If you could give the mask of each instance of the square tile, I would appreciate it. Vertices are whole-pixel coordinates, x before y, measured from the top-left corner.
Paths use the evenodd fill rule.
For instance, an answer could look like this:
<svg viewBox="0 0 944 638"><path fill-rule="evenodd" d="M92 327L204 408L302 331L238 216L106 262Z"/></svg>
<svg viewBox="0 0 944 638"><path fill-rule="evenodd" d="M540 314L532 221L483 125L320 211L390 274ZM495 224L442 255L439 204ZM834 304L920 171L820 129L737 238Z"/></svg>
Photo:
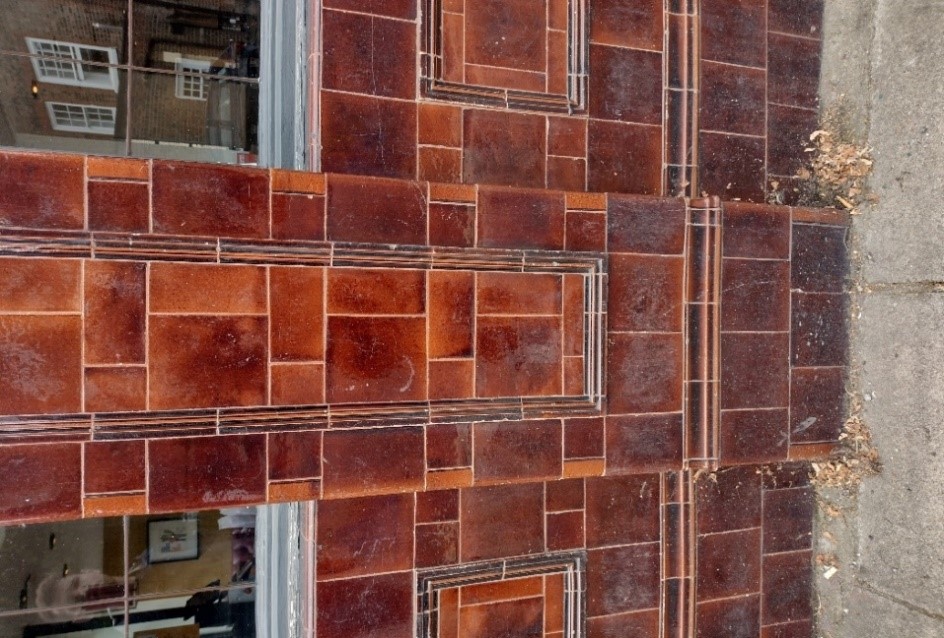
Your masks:
<svg viewBox="0 0 944 638"><path fill-rule="evenodd" d="M556 317L486 317L478 318L476 330L476 395L482 397L550 396L562 394L563 379L562 342L560 319Z"/></svg>
<svg viewBox="0 0 944 638"><path fill-rule="evenodd" d="M82 364L81 357L81 320L79 316L47 315L0 315L0 414L10 415L43 413L47 414L77 412L81 411Z"/></svg>

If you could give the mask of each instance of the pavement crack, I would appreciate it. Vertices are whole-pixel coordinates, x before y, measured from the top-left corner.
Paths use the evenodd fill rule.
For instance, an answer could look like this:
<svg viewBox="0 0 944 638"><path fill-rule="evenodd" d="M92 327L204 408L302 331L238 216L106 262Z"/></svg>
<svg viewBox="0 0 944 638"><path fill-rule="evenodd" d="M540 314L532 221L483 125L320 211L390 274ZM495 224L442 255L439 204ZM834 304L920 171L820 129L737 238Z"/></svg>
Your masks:
<svg viewBox="0 0 944 638"><path fill-rule="evenodd" d="M856 585L873 594L881 597L891 602L906 608L911 611L922 615L928 618L944 623L944 613L936 612L884 591L876 587L860 577L856 576L855 581Z"/></svg>

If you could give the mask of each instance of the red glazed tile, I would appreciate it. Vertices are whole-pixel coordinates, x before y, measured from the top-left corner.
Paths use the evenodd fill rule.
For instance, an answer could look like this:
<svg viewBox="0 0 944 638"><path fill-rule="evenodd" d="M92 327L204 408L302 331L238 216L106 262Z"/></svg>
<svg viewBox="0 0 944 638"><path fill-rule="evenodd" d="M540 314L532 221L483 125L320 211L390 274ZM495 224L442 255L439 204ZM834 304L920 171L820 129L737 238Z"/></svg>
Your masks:
<svg viewBox="0 0 944 638"><path fill-rule="evenodd" d="M184 408L264 405L266 401L266 369L267 329L265 318L255 317L157 316L150 319L149 356L150 375L149 388L151 409L169 409Z"/></svg>
<svg viewBox="0 0 944 638"><path fill-rule="evenodd" d="M820 37L824 5L824 0L769 0L768 24L771 31L791 34L808 37Z"/></svg>
<svg viewBox="0 0 944 638"><path fill-rule="evenodd" d="M451 399L469 399L474 397L474 386L475 370L474 359L454 359L453 360L429 361L429 397L431 401Z"/></svg>
<svg viewBox="0 0 944 638"><path fill-rule="evenodd" d="M125 158L88 156L87 161L88 178L122 179L144 181L149 180L150 168L148 160Z"/></svg>
<svg viewBox="0 0 944 638"><path fill-rule="evenodd" d="M660 548L658 543L641 544L588 551L587 586L587 611L590 617L653 608L659 605L660 575Z"/></svg>
<svg viewBox="0 0 944 638"><path fill-rule="evenodd" d="M810 134L818 128L818 112L814 109L805 109L769 104L768 109L768 171L773 174L794 176L809 161L809 155L804 149L810 146Z"/></svg>
<svg viewBox="0 0 944 638"><path fill-rule="evenodd" d="M147 375L145 366L136 366L132 367L102 367L84 368L84 411L91 412L135 411L145 409L147 397Z"/></svg>
<svg viewBox="0 0 944 638"><path fill-rule="evenodd" d="M659 635L660 612L656 609L646 611L626 613L588 619L588 635L594 638L622 638L626 636L638 636L642 638L654 638Z"/></svg>
<svg viewBox="0 0 944 638"><path fill-rule="evenodd" d="M546 4L529 2L525 0L481 0L465 5L465 24L466 60L474 64L537 71L543 71L546 67L546 53L543 39L534 35L545 33L547 26Z"/></svg>
<svg viewBox="0 0 944 638"><path fill-rule="evenodd" d="M349 403L387 401L413 401L427 399L426 350L426 319L422 317L328 317L327 376L326 389L327 403Z"/></svg>
<svg viewBox="0 0 944 638"><path fill-rule="evenodd" d="M472 463L471 425L466 424L433 424L427 427L426 440L427 465L431 468L469 467Z"/></svg>
<svg viewBox="0 0 944 638"><path fill-rule="evenodd" d="M760 529L749 530L703 535L698 537L696 586L700 600L706 600L759 592L761 571L760 563L761 551L761 538Z"/></svg>
<svg viewBox="0 0 944 638"><path fill-rule="evenodd" d="M564 275L563 319L564 333L564 356L582 356L584 352L584 328L585 310L584 306L585 286L585 278L579 275Z"/></svg>
<svg viewBox="0 0 944 638"><path fill-rule="evenodd" d="M586 188L586 161L583 159L563 157L556 157L548 156L547 161L547 187L551 189L578 191Z"/></svg>
<svg viewBox="0 0 944 638"><path fill-rule="evenodd" d="M838 440L847 417L845 388L846 376L844 368L794 368L791 372L792 376L791 393L791 417L790 421L791 443L809 443Z"/></svg>
<svg viewBox="0 0 944 638"><path fill-rule="evenodd" d="M770 553L811 549L815 498L812 487L777 490L764 490L764 522L763 543L764 553Z"/></svg>
<svg viewBox="0 0 944 638"><path fill-rule="evenodd" d="M585 394L585 363L583 357L564 357L564 380L563 391L565 395L577 396Z"/></svg>
<svg viewBox="0 0 944 638"><path fill-rule="evenodd" d="M321 476L321 441L322 433L318 431L300 431L296 432L272 433L268 434L268 468L270 480L290 480L317 477Z"/></svg>
<svg viewBox="0 0 944 638"><path fill-rule="evenodd" d="M459 523L446 523L442 524L416 525L416 550L415 567L420 568L454 564L458 561Z"/></svg>
<svg viewBox="0 0 944 638"><path fill-rule="evenodd" d="M461 147L462 129L462 109L451 105L428 103L420 103L418 107L418 143L457 148Z"/></svg>
<svg viewBox="0 0 944 638"><path fill-rule="evenodd" d="M539 576L520 578L511 578L496 582L486 582L479 584L472 584L461 586L459 593L461 606L467 606L486 603L500 602L504 600L541 596L544 588L543 578Z"/></svg>
<svg viewBox="0 0 944 638"><path fill-rule="evenodd" d="M82 229L84 224L84 166L82 156L38 153L5 152L0 153L0 226L20 226L55 229Z"/></svg>
<svg viewBox="0 0 944 638"><path fill-rule="evenodd" d="M367 13L412 21L416 16L416 0L326 0L324 6L329 8Z"/></svg>
<svg viewBox="0 0 944 638"><path fill-rule="evenodd" d="M821 43L817 40L770 34L768 41L768 101L779 104L814 109L818 107L818 97Z"/></svg>
<svg viewBox="0 0 944 638"><path fill-rule="evenodd" d="M727 409L770 407L787 407L789 399L788 378L789 370L788 335L779 333L752 334L748 333L721 333L721 407Z"/></svg>
<svg viewBox="0 0 944 638"><path fill-rule="evenodd" d="M168 512L262 502L266 494L266 446L265 435L242 435L148 440L148 486L149 508L150 512Z"/></svg>
<svg viewBox="0 0 944 638"><path fill-rule="evenodd" d="M734 69L729 65L714 63L706 61L701 64L702 84L700 89L699 124L702 129L752 135L765 135L767 84L767 77L764 69L738 68Z"/></svg>
<svg viewBox="0 0 944 638"><path fill-rule="evenodd" d="M564 421L564 449L566 458L583 458L603 456L604 420L600 418L571 418Z"/></svg>
<svg viewBox="0 0 944 638"><path fill-rule="evenodd" d="M584 521L583 512L576 511L556 514L547 514L547 551L556 551L581 548L584 546Z"/></svg>
<svg viewBox="0 0 944 638"><path fill-rule="evenodd" d="M410 244L422 245L426 243L426 202L424 188L418 183L341 175L331 175L328 179L328 239L334 241Z"/></svg>
<svg viewBox="0 0 944 638"><path fill-rule="evenodd" d="M431 203L429 207L429 244L436 246L472 247L475 243L476 215L475 207L466 205Z"/></svg>
<svg viewBox="0 0 944 638"><path fill-rule="evenodd" d="M442 490L418 493L416 497L416 523L427 523L453 521L457 521L459 516L459 490Z"/></svg>
<svg viewBox="0 0 944 638"><path fill-rule="evenodd" d="M418 179L426 181L447 182L461 182L462 166L462 151L457 149L421 146L418 150Z"/></svg>
<svg viewBox="0 0 944 638"><path fill-rule="evenodd" d="M607 397L609 414L618 414L662 412L679 412L682 406L682 335L638 334L611 334L608 340L607 357Z"/></svg>
<svg viewBox="0 0 944 638"><path fill-rule="evenodd" d="M506 601L483 605L477 605L460 608L459 621L463 638L488 638L501 635L510 636L534 636L543 635L543 600L538 597Z"/></svg>
<svg viewBox="0 0 944 638"><path fill-rule="evenodd" d="M524 187L544 187L545 181L546 123L544 117L527 114L469 109L463 112L463 183L497 184Z"/></svg>
<svg viewBox="0 0 944 638"><path fill-rule="evenodd" d="M684 252L685 232L685 205L682 199L660 199L631 196L610 195L608 199L607 233L610 252L617 252L674 255L680 255Z"/></svg>
<svg viewBox="0 0 944 638"><path fill-rule="evenodd" d="M324 268L271 267L269 275L271 335L271 360L276 361L315 361L324 359Z"/></svg>
<svg viewBox="0 0 944 638"><path fill-rule="evenodd" d="M145 441L128 441L89 442L84 445L84 489L85 493L104 493L142 491L146 488L145 475Z"/></svg>
<svg viewBox="0 0 944 638"><path fill-rule="evenodd" d="M323 91L321 95L322 105L322 168L327 172L359 174L414 179L416 170L416 104L411 102ZM335 229L340 233L345 228L354 233L369 230L392 233L396 227L375 219L375 225L365 227L353 221L344 222ZM329 239L332 235L330 205L329 200ZM365 196L364 203L373 203L371 196Z"/></svg>
<svg viewBox="0 0 944 638"><path fill-rule="evenodd" d="M424 452L423 429L418 427L399 427L363 430L331 431L325 432L323 444L323 483L325 496L330 497L422 490L424 477Z"/></svg>
<svg viewBox="0 0 944 638"><path fill-rule="evenodd" d="M81 448L79 444L59 443L52 445L16 445L0 446L0 472L7 479L0 488L0 521L11 522L43 521L78 518L81 514Z"/></svg>
<svg viewBox="0 0 944 638"><path fill-rule="evenodd" d="M802 224L795 224L793 230L792 287L803 292L827 292L838 293L846 291L846 279L848 275L848 268L846 243L848 230L840 227L817 226Z"/></svg>
<svg viewBox="0 0 944 638"><path fill-rule="evenodd" d="M812 617L812 556L810 550L765 556L763 564L764 575L763 582L763 600L762 623L769 624L806 620Z"/></svg>
<svg viewBox="0 0 944 638"><path fill-rule="evenodd" d="M253 266L163 263L153 263L150 267L150 312L158 313L189 314L193 313L222 314L263 314L267 312L266 293L266 272L264 267Z"/></svg>
<svg viewBox="0 0 944 638"><path fill-rule="evenodd" d="M702 55L704 59L747 66L761 67L765 66L766 24L766 2L762 0L740 0L734 3L727 0L705 0L701 7L701 29Z"/></svg>
<svg viewBox="0 0 944 638"><path fill-rule="evenodd" d="M153 162L152 211L154 232L173 234L264 238L269 236L269 182L267 172L263 171L216 165L159 161Z"/></svg>
<svg viewBox="0 0 944 638"><path fill-rule="evenodd" d="M588 478L586 484L587 547L597 547L658 541L660 537L660 491L658 474Z"/></svg>
<svg viewBox="0 0 944 638"><path fill-rule="evenodd" d="M443 79L448 82L463 83L465 76L465 67L463 62L465 57L464 40L464 20L463 15L457 15L449 13L442 13L442 46L443 50L442 73ZM459 9L464 12L464 8Z"/></svg>
<svg viewBox="0 0 944 638"><path fill-rule="evenodd" d="M568 479L557 481L550 481L546 483L546 507L548 512L564 511L571 510L582 510L584 506L584 479Z"/></svg>
<svg viewBox="0 0 944 638"><path fill-rule="evenodd" d="M661 127L590 119L588 131L588 190L602 192L632 193L658 196L662 191L662 160L663 148Z"/></svg>
<svg viewBox="0 0 944 638"><path fill-rule="evenodd" d="M558 275L502 272L482 272L477 274L477 289L476 298L478 315L557 315L561 314L562 294L562 277Z"/></svg>
<svg viewBox="0 0 944 638"><path fill-rule="evenodd" d="M272 236L277 239L291 239L317 241L324 240L325 236L324 224L325 220L325 200L324 196L305 193L272 193Z"/></svg>
<svg viewBox="0 0 944 638"><path fill-rule="evenodd" d="M80 260L0 258L0 271L4 275L0 279L0 312L68 312L77 313L81 311L80 296Z"/></svg>
<svg viewBox="0 0 944 638"><path fill-rule="evenodd" d="M474 455L474 472L477 483L560 477L562 469L562 437L560 420L536 420L535 421L480 423L473 425Z"/></svg>
<svg viewBox="0 0 944 638"><path fill-rule="evenodd" d="M415 25L404 21L387 19L363 14L324 10L322 14L323 51L322 56L322 87L346 92L407 99L415 99L416 50Z"/></svg>
<svg viewBox="0 0 944 638"><path fill-rule="evenodd" d="M560 395L562 391L562 339L560 321L558 317L482 317L477 320L476 349L476 394L480 397L537 396Z"/></svg>
<svg viewBox="0 0 944 638"><path fill-rule="evenodd" d="M574 158L581 158L586 157L587 120L573 117L548 117L548 154Z"/></svg>
<svg viewBox="0 0 944 638"><path fill-rule="evenodd" d="M346 268L333 268L328 271L327 298L327 310L329 314L346 315L377 314L382 315L423 314L425 310L425 272L420 270L372 268L368 269Z"/></svg>
<svg viewBox="0 0 944 638"><path fill-rule="evenodd" d="M147 232L149 228L150 202L150 194L147 183L109 182L89 181L88 186L88 225L90 230L137 232Z"/></svg>
<svg viewBox="0 0 944 638"><path fill-rule="evenodd" d="M714 478L704 479L697 484L695 496L698 533L705 534L757 527L761 526L761 476L754 467L724 468L714 473Z"/></svg>
<svg viewBox="0 0 944 638"><path fill-rule="evenodd" d="M723 217L723 253L725 257L738 257L776 259L790 259L790 217L789 210L783 207L732 202L724 204Z"/></svg>
<svg viewBox="0 0 944 638"><path fill-rule="evenodd" d="M595 212L573 211L569 209L566 214L565 231L565 249L572 251L584 251L603 252L606 247L606 215Z"/></svg>
<svg viewBox="0 0 944 638"><path fill-rule="evenodd" d="M317 635L322 638L412 638L415 624L413 609L413 572L401 572L376 576L324 582L317 585Z"/></svg>
<svg viewBox="0 0 944 638"><path fill-rule="evenodd" d="M146 265L142 263L101 261L87 261L85 265L84 286L85 326L85 363L145 363L146 290Z"/></svg>
<svg viewBox="0 0 944 638"><path fill-rule="evenodd" d="M683 420L681 414L633 416L611 416L606 418L606 460L608 471L615 472L631 472L665 470L678 467L682 460L683 452Z"/></svg>
<svg viewBox="0 0 944 638"><path fill-rule="evenodd" d="M766 409L762 410L722 410L719 443L721 460L724 464L761 463L785 459L788 453L789 427L787 409Z"/></svg>
<svg viewBox="0 0 944 638"><path fill-rule="evenodd" d="M589 107L590 116L598 119L658 125L662 123L663 112L662 67L662 53L615 47L590 45L590 74ZM632 90L626 90L626 86L633 86Z"/></svg>
<svg viewBox="0 0 944 638"><path fill-rule="evenodd" d="M792 347L791 360L793 365L798 367L819 366L844 366L848 359L848 332L846 326L848 315L848 299L846 295L838 294L817 294L794 293L792 301Z"/></svg>
<svg viewBox="0 0 944 638"><path fill-rule="evenodd" d="M543 488L541 484L523 484L517 485L470 488L462 491L460 498L461 546L460 561L465 562L498 557L541 553L544 548ZM516 525L508 525L508 512L516 512Z"/></svg>
<svg viewBox="0 0 944 638"><path fill-rule="evenodd" d="M716 636L723 636L727 638L756 638L760 632L760 596L743 597L702 603L697 605L696 616L697 638L710 638Z"/></svg>
<svg viewBox="0 0 944 638"><path fill-rule="evenodd" d="M788 261L723 259L721 295L721 330L726 331L786 331L790 321L790 274Z"/></svg>
<svg viewBox="0 0 944 638"><path fill-rule="evenodd" d="M630 0L603 0L593 5L590 26L590 40L595 43L660 51L663 45L663 3L657 0L645 0L641 2Z"/></svg>
<svg viewBox="0 0 944 638"><path fill-rule="evenodd" d="M763 137L750 137L717 133L701 132L701 173L703 180L703 191L714 193L726 200L737 199L754 202L765 201L765 142Z"/></svg>
<svg viewBox="0 0 944 638"><path fill-rule="evenodd" d="M413 495L398 495L323 501L318 504L317 521L317 573L319 581L410 569L413 559Z"/></svg>
<svg viewBox="0 0 944 638"><path fill-rule="evenodd" d="M618 331L680 332L682 328L683 288L683 262L681 258L655 256L625 255L616 254L610 257L607 313L609 330Z"/></svg>
<svg viewBox="0 0 944 638"><path fill-rule="evenodd" d="M564 195L560 192L501 188L481 187L479 191L478 226L478 246L492 248L529 248L561 250L564 243Z"/></svg>
<svg viewBox="0 0 944 638"><path fill-rule="evenodd" d="M81 390L82 378L81 355L81 319L77 316L8 316L0 316L0 414L65 413L81 411Z"/></svg>

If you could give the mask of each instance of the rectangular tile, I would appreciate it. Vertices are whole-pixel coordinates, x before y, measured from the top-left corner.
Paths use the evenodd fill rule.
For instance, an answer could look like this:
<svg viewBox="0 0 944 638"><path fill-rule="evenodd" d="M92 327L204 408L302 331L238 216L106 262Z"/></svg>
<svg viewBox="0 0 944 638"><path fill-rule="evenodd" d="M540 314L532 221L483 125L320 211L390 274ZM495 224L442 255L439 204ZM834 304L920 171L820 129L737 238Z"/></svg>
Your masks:
<svg viewBox="0 0 944 638"><path fill-rule="evenodd" d="M562 436L560 420L535 420L533 421L489 423L478 423L473 426L474 450L474 470L477 483L559 477L562 470Z"/></svg>
<svg viewBox="0 0 944 638"><path fill-rule="evenodd" d="M150 193L147 183L88 181L88 225L90 230L117 232L148 232L150 223Z"/></svg>
<svg viewBox="0 0 944 638"><path fill-rule="evenodd" d="M524 249L529 248L559 250L563 249L564 237L564 196L561 192L502 188L481 187L479 191L478 224L478 246L490 248L511 248Z"/></svg>
<svg viewBox="0 0 944 638"><path fill-rule="evenodd" d="M722 260L721 293L721 330L726 331L785 331L789 325L790 303L790 281L789 264L784 261L767 261L729 258Z"/></svg>
<svg viewBox="0 0 944 638"><path fill-rule="evenodd" d="M725 202L723 212L723 256L728 257L747 257L773 259L790 259L790 211L783 207L735 202Z"/></svg>
<svg viewBox="0 0 944 638"><path fill-rule="evenodd" d="M789 401L788 378L788 335L784 333L721 333L721 408L728 409L767 407L786 407Z"/></svg>
<svg viewBox="0 0 944 638"><path fill-rule="evenodd" d="M408 494L323 501L319 505L317 515L317 576L319 581L403 570L411 567L413 560L413 496Z"/></svg>
<svg viewBox="0 0 944 638"><path fill-rule="evenodd" d="M318 583L316 604L318 611L316 622L318 636L324 638L369 638L380 636L395 638L410 638L414 629L412 572L402 572Z"/></svg>
<svg viewBox="0 0 944 638"><path fill-rule="evenodd" d="M255 266L164 263L151 263L150 267L149 288L149 308L152 313L195 314L263 314L267 312L266 289L266 268Z"/></svg>
<svg viewBox="0 0 944 638"><path fill-rule="evenodd" d="M133 262L109 262L92 260L85 263L84 282L85 343L84 358L86 364L110 363L114 364L145 363L146 297L146 264Z"/></svg>
<svg viewBox="0 0 944 638"><path fill-rule="evenodd" d="M544 117L528 114L468 109L463 112L463 183L472 183L508 185L539 188L544 186L546 153L546 123Z"/></svg>
<svg viewBox="0 0 944 638"><path fill-rule="evenodd" d="M268 479L273 480L290 480L317 477L321 476L321 443L322 431L299 431L295 432L272 433L268 434L267 450L268 458Z"/></svg>
<svg viewBox="0 0 944 638"><path fill-rule="evenodd" d="M682 328L683 282L683 259L657 256L627 255L611 255L609 265L608 329L616 331L659 332L680 332Z"/></svg>
<svg viewBox="0 0 944 638"><path fill-rule="evenodd" d="M149 179L150 170L149 161L140 159L90 156L87 159L88 178L95 178L131 180L145 181Z"/></svg>
<svg viewBox="0 0 944 638"><path fill-rule="evenodd" d="M792 297L792 322L791 361L794 366L802 367L815 366L844 366L848 360L848 337L847 326L849 301L847 295L838 294L794 293Z"/></svg>
<svg viewBox="0 0 944 638"><path fill-rule="evenodd" d="M0 258L0 312L66 312L77 313L81 311L80 301L81 261L75 260Z"/></svg>
<svg viewBox="0 0 944 638"><path fill-rule="evenodd" d="M423 429L418 427L401 427L365 430L329 431L325 433L323 443L323 488L326 497L355 496L417 490L423 488L424 472L424 450Z"/></svg>
<svg viewBox="0 0 944 638"><path fill-rule="evenodd" d="M0 414L43 414L78 412L81 408L82 369L81 364L81 319L75 316L0 315Z"/></svg>
<svg viewBox="0 0 944 638"><path fill-rule="evenodd" d="M335 241L410 244L426 244L426 200L424 190L419 184L394 180L341 175L332 175L328 177L327 225L328 239Z"/></svg>
<svg viewBox="0 0 944 638"><path fill-rule="evenodd" d="M84 411L91 412L141 411L146 410L147 400L147 370L145 366L132 366L102 367L86 367L84 371Z"/></svg>
<svg viewBox="0 0 944 638"><path fill-rule="evenodd" d="M84 225L84 160L81 156L43 153L23 153L6 151L0 154L0 226L19 226L54 229L82 229Z"/></svg>
<svg viewBox="0 0 944 638"><path fill-rule="evenodd" d="M653 608L659 605L660 576L660 547L658 543L645 543L588 551L587 587L587 612L592 617Z"/></svg>
<svg viewBox="0 0 944 638"><path fill-rule="evenodd" d="M324 291L325 270L320 268L282 267L271 267L269 273L269 309L271 324L271 360L276 361L315 361L324 359Z"/></svg>
<svg viewBox="0 0 944 638"><path fill-rule="evenodd" d="M642 474L632 476L598 477L586 479L587 547L598 547L659 541L660 535L660 492L658 475Z"/></svg>
<svg viewBox="0 0 944 638"><path fill-rule="evenodd" d="M584 278L578 275L564 275L563 280L564 287L563 310L564 344L564 356L581 356L585 354L584 348L585 330L585 283Z"/></svg>
<svg viewBox="0 0 944 638"><path fill-rule="evenodd" d="M524 484L518 485L470 488L462 492L460 501L461 543L460 559L464 562L498 557L540 553L544 548L543 488L541 484ZM507 524L507 512L516 512L516 524L512 526Z"/></svg>
<svg viewBox="0 0 944 638"><path fill-rule="evenodd" d="M607 416L606 421L606 463L609 472L634 472L672 469L678 467L683 458L683 415L677 414L634 416Z"/></svg>
<svg viewBox="0 0 944 638"><path fill-rule="evenodd" d="M9 478L0 489L0 518L6 522L46 521L78 518L81 514L81 448L80 444L61 443L52 445L0 446L0 473Z"/></svg>
<svg viewBox="0 0 944 638"><path fill-rule="evenodd" d="M627 195L617 196L611 194L608 198L607 219L607 232L609 252L618 252L676 255L681 255L684 249L685 235L685 205L683 200L663 200Z"/></svg>
<svg viewBox="0 0 944 638"><path fill-rule="evenodd" d="M542 274L491 272L480 272L476 278L476 310L478 315L560 315L562 307L562 277L558 275Z"/></svg>
<svg viewBox="0 0 944 638"><path fill-rule="evenodd" d="M699 599L706 600L728 597L759 592L761 580L761 533L759 529L748 530L702 535L698 537L696 584Z"/></svg>
<svg viewBox="0 0 944 638"><path fill-rule="evenodd" d="M328 314L347 315L424 314L426 299L426 275L424 271L403 269L379 269L333 268L328 271L327 292L327 310Z"/></svg>

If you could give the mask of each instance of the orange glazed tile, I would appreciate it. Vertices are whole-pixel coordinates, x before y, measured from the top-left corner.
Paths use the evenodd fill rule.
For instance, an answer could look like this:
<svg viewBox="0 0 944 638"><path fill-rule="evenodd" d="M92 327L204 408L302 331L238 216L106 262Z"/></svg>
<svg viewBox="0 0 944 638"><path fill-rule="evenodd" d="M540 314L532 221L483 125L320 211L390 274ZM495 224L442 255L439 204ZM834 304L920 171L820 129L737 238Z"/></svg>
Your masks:
<svg viewBox="0 0 944 638"><path fill-rule="evenodd" d="M466 399L474 397L474 359L452 359L448 360L429 360L429 397L431 401L451 399Z"/></svg>
<svg viewBox="0 0 944 638"><path fill-rule="evenodd" d="M84 158L80 156L60 154L7 152L0 153L0 226L18 226L53 229L82 229L84 224Z"/></svg>
<svg viewBox="0 0 944 638"><path fill-rule="evenodd" d="M77 316L58 316L0 315L0 414L68 413L81 411L81 389L82 379L81 356L81 319Z"/></svg>
<svg viewBox="0 0 944 638"><path fill-rule="evenodd" d="M477 275L477 315L493 314L500 315L556 315L561 313L562 285L562 277L558 275L545 274L492 272L482 272Z"/></svg>
<svg viewBox="0 0 944 638"><path fill-rule="evenodd" d="M325 193L325 175L321 173L316 173L300 171L291 171L279 169L272 169L271 174L271 187L273 192L300 193L304 193L322 195Z"/></svg>
<svg viewBox="0 0 944 638"><path fill-rule="evenodd" d="M273 361L315 361L324 360L324 268L271 267L270 272L270 283L271 357Z"/></svg>
<svg viewBox="0 0 944 638"><path fill-rule="evenodd" d="M585 282L584 277L577 275L564 275L563 319L564 331L564 356L582 356L584 352L584 304Z"/></svg>
<svg viewBox="0 0 944 638"><path fill-rule="evenodd" d="M88 412L102 412L142 410L146 409L147 385L147 372L144 366L124 366L120 367L99 367L85 368L84 378L85 382L85 403L84 410Z"/></svg>
<svg viewBox="0 0 944 638"><path fill-rule="evenodd" d="M596 476L603 476L605 469L605 461L602 459L587 459L583 460L564 460L563 473L564 478L572 478Z"/></svg>
<svg viewBox="0 0 944 638"><path fill-rule="evenodd" d="M607 209L607 195L603 193L567 192L565 194L566 210L581 210L604 211Z"/></svg>
<svg viewBox="0 0 944 638"><path fill-rule="evenodd" d="M474 185L443 183L429 182L429 197L431 201L466 203L475 203L477 195L476 187Z"/></svg>
<svg viewBox="0 0 944 638"><path fill-rule="evenodd" d="M836 443L819 443L813 444L790 445L788 454L789 460L818 460L827 459L835 449Z"/></svg>
<svg viewBox="0 0 944 638"><path fill-rule="evenodd" d="M147 514L147 501L146 494L141 494L128 494L108 496L96 496L86 497L83 502L83 515L88 518L113 516Z"/></svg>
<svg viewBox="0 0 944 638"><path fill-rule="evenodd" d="M115 261L92 261L85 262L84 294L85 298L85 364L144 363L145 359L146 289L146 265L142 263Z"/></svg>
<svg viewBox="0 0 944 638"><path fill-rule="evenodd" d="M473 483L473 472L471 468L464 468L460 469L432 471L426 473L426 481L427 489L433 490L440 489L449 489L470 487Z"/></svg>
<svg viewBox="0 0 944 638"><path fill-rule="evenodd" d="M466 271L430 271L429 276L429 315L431 319L429 327L429 358L466 357L473 355L472 332L474 321L474 273Z"/></svg>
<svg viewBox="0 0 944 638"><path fill-rule="evenodd" d="M272 502L282 502L305 501L317 500L320 496L320 480L310 480L282 483L270 483L268 489L268 500Z"/></svg>
<svg viewBox="0 0 944 638"><path fill-rule="evenodd" d="M461 108L449 105L423 103L418 106L418 140L420 144L426 144L459 148L461 146L462 124L462 112Z"/></svg>
<svg viewBox="0 0 944 638"><path fill-rule="evenodd" d="M318 404L324 403L324 364L320 363L308 364L292 363L294 364L271 364L271 405L295 405Z"/></svg>
<svg viewBox="0 0 944 638"><path fill-rule="evenodd" d="M81 308L80 303L80 262L76 260L7 258L0 258L0 312L79 312Z"/></svg>
<svg viewBox="0 0 944 638"><path fill-rule="evenodd" d="M584 372L585 374L583 357L564 357L564 394L569 395L580 395L584 394Z"/></svg>
<svg viewBox="0 0 944 638"><path fill-rule="evenodd" d="M150 312L157 313L188 314L193 313L246 314L263 314L267 311L266 296L266 268L255 266L164 263L152 263L150 277Z"/></svg>
<svg viewBox="0 0 944 638"><path fill-rule="evenodd" d="M139 159L88 156L88 178L103 178L137 180L148 181L150 172L149 161Z"/></svg>

